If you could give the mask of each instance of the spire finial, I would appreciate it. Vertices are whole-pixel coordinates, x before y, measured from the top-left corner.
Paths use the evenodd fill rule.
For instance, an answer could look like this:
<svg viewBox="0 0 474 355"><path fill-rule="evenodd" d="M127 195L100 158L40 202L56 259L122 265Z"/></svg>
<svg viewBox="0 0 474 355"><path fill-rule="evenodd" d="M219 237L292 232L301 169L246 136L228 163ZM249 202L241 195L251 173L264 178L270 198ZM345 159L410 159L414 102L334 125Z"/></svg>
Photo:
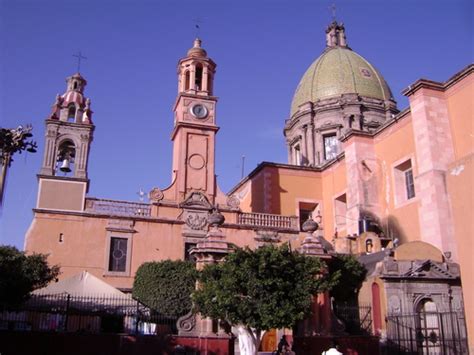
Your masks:
<svg viewBox="0 0 474 355"><path fill-rule="evenodd" d="M80 67L82 58L83 59L87 59L87 57L83 56L80 50L77 54L73 54L73 57L76 57L78 62L77 65L77 73L80 73Z"/></svg>
<svg viewBox="0 0 474 355"><path fill-rule="evenodd" d="M196 34L196 38L199 38L200 30L200 24L203 23L202 19L198 17L196 18L194 18L193 21L195 25Z"/></svg>
<svg viewBox="0 0 474 355"><path fill-rule="evenodd" d="M332 5L328 7L332 14L332 22L336 22L336 6L334 2L333 4L330 4Z"/></svg>

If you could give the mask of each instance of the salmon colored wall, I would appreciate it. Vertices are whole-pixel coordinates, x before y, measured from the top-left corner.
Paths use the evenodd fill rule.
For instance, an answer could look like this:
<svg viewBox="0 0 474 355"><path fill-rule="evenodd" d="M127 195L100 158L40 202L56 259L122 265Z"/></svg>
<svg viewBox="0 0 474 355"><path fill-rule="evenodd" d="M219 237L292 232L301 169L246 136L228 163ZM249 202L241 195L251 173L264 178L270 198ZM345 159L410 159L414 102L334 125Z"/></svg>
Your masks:
<svg viewBox="0 0 474 355"><path fill-rule="evenodd" d="M281 168L277 170L279 178L278 185L276 183L272 192L274 195L280 193L279 201L281 206L272 207L273 213L279 213L283 215L292 216L299 214L299 207L298 202L319 202L322 198L322 189L321 176L319 172L303 171L299 171Z"/></svg>
<svg viewBox="0 0 474 355"><path fill-rule="evenodd" d="M378 181L380 185L378 190L379 194L379 202L381 206L383 224L397 231L402 242L406 242L420 239L420 232L418 211L419 205L419 201L416 196L405 203L399 204L395 203L395 191L394 167L406 159L410 158L412 162L413 173L415 180L418 173L417 166L413 128L410 113L408 114L378 135L375 140L375 151L377 159L377 163L380 174ZM415 183L415 196L416 194L416 181Z"/></svg>
<svg viewBox="0 0 474 355"><path fill-rule="evenodd" d="M346 165L344 160L341 160L323 172L322 177L323 206L322 213L323 220L324 236L327 241L331 241L335 234L335 224L334 199L344 193L347 187L346 170ZM338 236L345 236L348 234L343 230L338 231Z"/></svg>
<svg viewBox="0 0 474 355"><path fill-rule="evenodd" d="M120 232L107 231L111 219L98 217L41 213L37 213L27 233L25 244L25 251L49 254L48 260L49 264L59 264L61 268L61 279L67 278L80 272L86 270L115 287L122 288L131 288L133 284L133 278L140 265L146 262L169 259L184 259L184 240L182 236L182 222L171 223L155 221L137 220L132 228L136 232L132 233L130 250L130 276L112 276L106 274L108 263L108 241L111 236L124 237ZM226 237L226 241L244 247L256 248L259 242L254 238L258 235L253 228L249 229L233 226L221 227ZM280 241L284 243L291 241L292 247L297 248L304 236L294 233L279 233ZM236 213L224 212L226 223L236 223ZM61 232L63 236L63 242L58 241Z"/></svg>
<svg viewBox="0 0 474 355"><path fill-rule="evenodd" d="M414 241L416 242L407 243L403 244L395 249L394 255L394 259L398 261L423 260L431 260L435 262L443 262L444 260L443 256L439 249L428 243L420 241Z"/></svg>
<svg viewBox="0 0 474 355"><path fill-rule="evenodd" d="M471 74L460 83L447 90L446 96L456 159L448 168L447 181L447 186L451 204L454 224L454 235L461 271L461 280L463 287L463 294L470 351L474 354L474 261L472 254L474 247L473 237L474 233L474 220L473 216L474 206L474 112L473 106L474 88L474 74Z"/></svg>
<svg viewBox="0 0 474 355"><path fill-rule="evenodd" d="M456 159L459 159L473 152L474 148L474 111L473 107L474 89L474 74L471 74L461 82L446 91L446 96L454 148Z"/></svg>
<svg viewBox="0 0 474 355"><path fill-rule="evenodd" d="M457 174L447 174L447 186L451 201L452 211L454 223L454 235L457 248L461 273L461 277L469 342L471 353L474 353L474 259L472 254L474 249L474 220L473 216L474 206L474 155L472 154L467 157L453 163L450 167L450 171L457 171Z"/></svg>
<svg viewBox="0 0 474 355"><path fill-rule="evenodd" d="M49 254L48 262L52 264L60 264L62 273L60 278L65 278L73 275L81 271L86 270L116 287L127 288L132 286L134 273L142 263L147 261L169 259L181 259L184 255L184 244L181 234L181 224L155 223L137 221L132 229L138 231L133 234L131 249L131 267L130 277L103 276L108 261L107 248L108 236L115 234L106 230L108 220L103 218L95 218L79 216L48 214L37 213L27 234L26 245L26 252L32 251ZM59 233L63 233L63 243L59 242Z"/></svg>
<svg viewBox="0 0 474 355"><path fill-rule="evenodd" d="M420 237L419 215L418 206L419 204L416 200L412 203L406 204L400 208L394 209L389 210L389 218L386 218L385 227L396 232L401 243L420 240L421 236Z"/></svg>

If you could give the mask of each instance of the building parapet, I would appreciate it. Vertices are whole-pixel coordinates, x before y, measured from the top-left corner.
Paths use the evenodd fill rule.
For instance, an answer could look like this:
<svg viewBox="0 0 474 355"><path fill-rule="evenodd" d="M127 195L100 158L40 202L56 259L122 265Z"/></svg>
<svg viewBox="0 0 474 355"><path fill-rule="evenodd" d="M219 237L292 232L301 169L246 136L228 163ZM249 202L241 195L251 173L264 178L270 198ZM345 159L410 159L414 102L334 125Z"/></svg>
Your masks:
<svg viewBox="0 0 474 355"><path fill-rule="evenodd" d="M151 217L151 204L147 203L141 203L124 201L114 200L100 199L90 198L86 198L85 211L86 212L97 214L114 215L120 216L141 217Z"/></svg>
<svg viewBox="0 0 474 355"><path fill-rule="evenodd" d="M152 204L115 200L91 198L86 198L85 210L84 212L97 215L143 218L149 218L153 219L151 212ZM237 213L237 225L248 227L254 227L278 229L299 231L299 226L298 218L294 216L284 216L275 214L259 213Z"/></svg>
<svg viewBox="0 0 474 355"><path fill-rule="evenodd" d="M299 230L298 222L298 218L294 216L285 216L272 214L260 213L240 213L238 216L238 224L255 227L267 227L287 229L292 229Z"/></svg>

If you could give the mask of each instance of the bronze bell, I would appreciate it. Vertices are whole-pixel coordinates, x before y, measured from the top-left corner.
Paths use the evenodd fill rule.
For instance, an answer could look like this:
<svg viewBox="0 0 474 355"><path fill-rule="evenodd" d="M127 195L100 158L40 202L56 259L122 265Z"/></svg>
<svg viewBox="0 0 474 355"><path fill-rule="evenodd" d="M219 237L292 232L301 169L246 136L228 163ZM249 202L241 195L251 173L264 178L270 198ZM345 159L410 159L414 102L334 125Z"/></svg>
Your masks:
<svg viewBox="0 0 474 355"><path fill-rule="evenodd" d="M65 158L62 163L61 168L60 166L60 171L65 172L63 173L67 173L71 172L69 159Z"/></svg>

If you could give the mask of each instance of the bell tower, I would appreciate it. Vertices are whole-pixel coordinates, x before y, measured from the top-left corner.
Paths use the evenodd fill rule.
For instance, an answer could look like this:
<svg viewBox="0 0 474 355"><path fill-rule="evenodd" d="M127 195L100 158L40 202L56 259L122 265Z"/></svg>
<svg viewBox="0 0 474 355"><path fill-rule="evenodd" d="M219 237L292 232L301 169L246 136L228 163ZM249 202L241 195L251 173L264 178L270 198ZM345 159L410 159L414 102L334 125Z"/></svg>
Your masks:
<svg viewBox="0 0 474 355"><path fill-rule="evenodd" d="M213 96L213 81L215 73L216 64L207 56L207 52L201 47L201 40L196 37L193 47L187 52L187 56L179 61L177 69L178 77L178 95L174 107L174 127L171 137L173 144L173 180L175 184L175 197L176 202L182 202L193 192L200 192L213 204L216 195L215 162L215 136L218 129L216 122L216 109L217 97Z"/></svg>
<svg viewBox="0 0 474 355"><path fill-rule="evenodd" d="M94 126L91 121L92 115L90 99L84 97L84 90L87 82L79 72L66 79L67 86L64 95L57 95L51 113L45 122L46 126L44 156L39 178L39 188L37 204L37 208L69 211L80 211L84 209L84 202L89 182L87 174L87 167L90 145L93 136Z"/></svg>

